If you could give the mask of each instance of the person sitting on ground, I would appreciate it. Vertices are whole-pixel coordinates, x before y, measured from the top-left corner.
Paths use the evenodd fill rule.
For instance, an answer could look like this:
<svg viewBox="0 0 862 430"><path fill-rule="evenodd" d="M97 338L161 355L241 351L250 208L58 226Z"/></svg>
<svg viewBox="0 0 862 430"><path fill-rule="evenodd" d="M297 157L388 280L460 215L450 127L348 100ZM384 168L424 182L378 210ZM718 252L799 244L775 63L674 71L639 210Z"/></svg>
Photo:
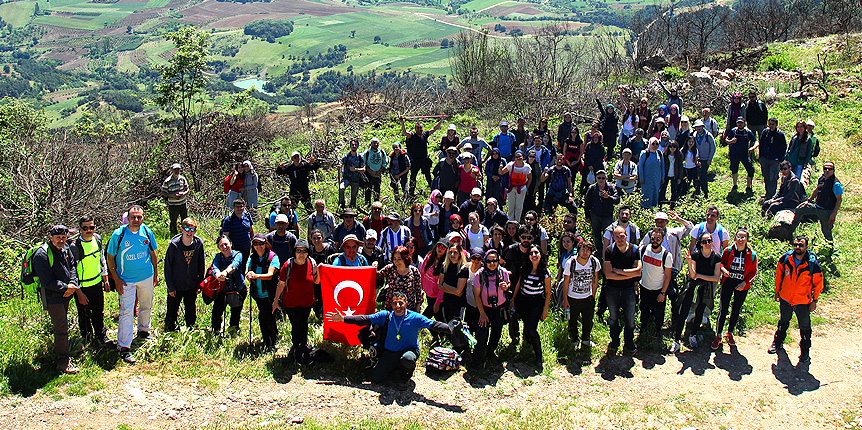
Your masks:
<svg viewBox="0 0 862 430"><path fill-rule="evenodd" d="M807 201L803 202L797 207L790 231L794 231L805 216L810 215L816 215L819 220L824 237L830 244L833 240L833 228L836 217L843 200L843 185L835 176L835 166L833 162L828 161L823 164L823 175L817 180L817 186Z"/></svg>
<svg viewBox="0 0 862 430"><path fill-rule="evenodd" d="M411 377L420 354L419 350L418 335L420 329L429 329L433 331L453 335L455 331L454 325L450 325L429 319L423 315L407 309L407 296L401 292L395 292L391 300L392 311L382 311L369 315L342 315L337 312L328 313L327 318L333 322L343 322L356 325L367 325L371 324L386 327L384 336L380 343L381 348L378 360L372 369L371 380L376 383L391 379L394 373L401 384L406 385Z"/></svg>
<svg viewBox="0 0 862 430"><path fill-rule="evenodd" d="M762 203L762 216L767 217L772 217L779 212L783 210L795 210L800 204L806 200L807 194L805 188L793 172L791 162L784 160L779 165L781 175L780 180L780 184L774 196Z"/></svg>

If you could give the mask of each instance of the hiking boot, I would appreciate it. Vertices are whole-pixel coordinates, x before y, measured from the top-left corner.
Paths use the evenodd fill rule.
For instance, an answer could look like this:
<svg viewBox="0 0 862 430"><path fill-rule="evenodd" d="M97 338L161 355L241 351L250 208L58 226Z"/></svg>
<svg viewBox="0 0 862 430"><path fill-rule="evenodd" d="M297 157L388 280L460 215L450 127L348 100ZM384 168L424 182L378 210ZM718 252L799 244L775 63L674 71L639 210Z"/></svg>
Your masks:
<svg viewBox="0 0 862 430"><path fill-rule="evenodd" d="M711 348L714 350L718 350L721 346L722 339L721 336L716 336L711 344Z"/></svg>
<svg viewBox="0 0 862 430"><path fill-rule="evenodd" d="M728 332L729 333L725 333L724 339L729 346L736 346L736 343L734 338L732 334Z"/></svg>
<svg viewBox="0 0 862 430"><path fill-rule="evenodd" d="M608 345L608 350L611 351L615 351L619 348L619 344L620 345L618 340L613 340L615 341L611 341Z"/></svg>
<svg viewBox="0 0 862 430"><path fill-rule="evenodd" d="M670 353L674 353L673 354L680 352L681 348L681 342L678 340L674 340L670 349Z"/></svg>
<svg viewBox="0 0 862 430"><path fill-rule="evenodd" d="M699 347L699 343L696 335L691 335L689 338L689 343L692 349L696 349Z"/></svg>
<svg viewBox="0 0 862 430"><path fill-rule="evenodd" d="M636 345L631 345L633 346L626 346L624 349L624 355L633 355L637 354L639 350L638 349Z"/></svg>
<svg viewBox="0 0 862 430"><path fill-rule="evenodd" d="M120 349L119 354L120 358L125 362L129 364L133 364L137 363L135 358L132 354L129 348L124 348Z"/></svg>
<svg viewBox="0 0 862 430"><path fill-rule="evenodd" d="M595 342L594 342L590 340L583 340L581 343L581 347L584 348L592 348L596 346Z"/></svg>
<svg viewBox="0 0 862 430"><path fill-rule="evenodd" d="M144 341L149 339L151 335L150 332L141 330L137 332L137 339Z"/></svg>
<svg viewBox="0 0 862 430"><path fill-rule="evenodd" d="M805 352L804 352L800 355L799 360L799 364L802 365L806 364L810 364L811 359L809 354Z"/></svg>
<svg viewBox="0 0 862 430"><path fill-rule="evenodd" d="M780 350L784 350L783 345L777 345L774 341L770 346L767 351L768 354L775 354Z"/></svg>
<svg viewBox="0 0 862 430"><path fill-rule="evenodd" d="M747 187L746 190L746 194L749 194L750 195L754 193L752 187Z"/></svg>

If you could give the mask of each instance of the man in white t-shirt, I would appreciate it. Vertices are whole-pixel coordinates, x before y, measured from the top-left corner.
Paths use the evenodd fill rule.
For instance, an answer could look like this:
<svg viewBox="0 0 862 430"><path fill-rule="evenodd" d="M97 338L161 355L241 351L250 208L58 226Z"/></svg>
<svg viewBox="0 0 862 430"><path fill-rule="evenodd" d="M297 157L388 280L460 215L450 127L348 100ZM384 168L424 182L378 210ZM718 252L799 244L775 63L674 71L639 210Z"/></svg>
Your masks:
<svg viewBox="0 0 862 430"><path fill-rule="evenodd" d="M656 339L661 337L661 330L664 321L665 307L668 289L672 278L673 262L673 257L669 251L662 246L665 239L665 229L656 227L650 233L650 246L643 247L641 252L642 272L640 283L641 333L645 332L652 322L655 326L653 335Z"/></svg>
<svg viewBox="0 0 862 430"><path fill-rule="evenodd" d="M569 264L565 264L563 268L563 286L567 292L567 298L562 307L570 309L568 327L570 338L574 347L579 340L582 348L589 348L596 345L591 340L591 334L595 305L595 294L598 288L599 272L601 265L598 259L593 255L594 247L590 241L582 241L578 243L576 257L569 260ZM584 326L580 336L578 336L578 326L579 322Z"/></svg>
<svg viewBox="0 0 862 430"><path fill-rule="evenodd" d="M720 217L719 210L716 205L711 205L707 208L706 215L706 220L692 228L690 235L694 240L690 240L690 252L694 253L696 243L698 238L703 232L707 232L711 233L713 241L712 247L714 252L721 256L724 249L728 247L730 238L728 231L722 225L718 223Z"/></svg>

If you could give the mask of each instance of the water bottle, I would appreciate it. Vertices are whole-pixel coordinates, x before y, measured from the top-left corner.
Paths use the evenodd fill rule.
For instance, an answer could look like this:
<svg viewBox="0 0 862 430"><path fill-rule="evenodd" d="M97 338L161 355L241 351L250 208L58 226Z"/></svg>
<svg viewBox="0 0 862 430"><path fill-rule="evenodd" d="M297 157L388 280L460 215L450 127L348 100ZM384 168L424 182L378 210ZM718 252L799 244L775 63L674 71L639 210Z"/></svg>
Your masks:
<svg viewBox="0 0 862 430"><path fill-rule="evenodd" d="M474 348L477 342L476 338L465 328L462 325L461 330L465 337L470 348Z"/></svg>
<svg viewBox="0 0 862 430"><path fill-rule="evenodd" d="M564 320L567 321L569 321L571 317L571 311L569 307L566 307L565 310Z"/></svg>

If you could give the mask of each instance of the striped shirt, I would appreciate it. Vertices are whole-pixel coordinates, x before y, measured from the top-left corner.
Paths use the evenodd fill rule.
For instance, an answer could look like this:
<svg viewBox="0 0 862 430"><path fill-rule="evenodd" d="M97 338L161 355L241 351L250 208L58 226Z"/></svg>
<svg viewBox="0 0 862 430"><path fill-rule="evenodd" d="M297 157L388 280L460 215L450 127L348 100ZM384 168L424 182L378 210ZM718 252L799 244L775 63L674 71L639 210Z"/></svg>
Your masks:
<svg viewBox="0 0 862 430"><path fill-rule="evenodd" d="M380 233L380 237L377 245L383 249L386 256L391 256L392 251L398 246L402 246L411 235L410 230L405 226L401 225L397 231L393 231L391 227L387 227Z"/></svg>
<svg viewBox="0 0 862 430"><path fill-rule="evenodd" d="M546 268L542 272L526 274L523 278L520 291L524 294L529 295L539 295L545 292L544 282L546 278L550 277L550 273Z"/></svg>

